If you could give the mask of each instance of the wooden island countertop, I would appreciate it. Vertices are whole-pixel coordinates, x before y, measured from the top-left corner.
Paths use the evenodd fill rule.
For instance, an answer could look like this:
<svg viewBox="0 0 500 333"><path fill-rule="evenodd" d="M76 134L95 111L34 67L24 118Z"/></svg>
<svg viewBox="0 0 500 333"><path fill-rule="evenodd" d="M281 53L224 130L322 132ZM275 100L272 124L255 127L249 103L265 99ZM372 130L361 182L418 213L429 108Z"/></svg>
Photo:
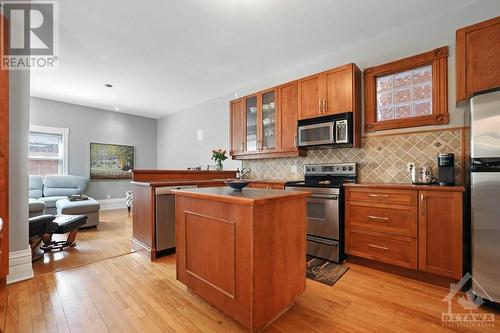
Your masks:
<svg viewBox="0 0 500 333"><path fill-rule="evenodd" d="M172 192L181 196L209 199L216 201L249 205L259 205L271 202L272 200L285 199L292 197L306 197L310 195L310 192L300 191L288 191L269 189L245 188L241 191L236 191L226 186L224 187L211 187L205 188L185 189L173 190Z"/></svg>
<svg viewBox="0 0 500 333"><path fill-rule="evenodd" d="M306 197L311 194L307 192L246 188L240 193L226 187L173 190L176 197L176 261L177 279L202 298L235 319L252 332L260 331L291 307L295 299L305 290L306 266Z"/></svg>

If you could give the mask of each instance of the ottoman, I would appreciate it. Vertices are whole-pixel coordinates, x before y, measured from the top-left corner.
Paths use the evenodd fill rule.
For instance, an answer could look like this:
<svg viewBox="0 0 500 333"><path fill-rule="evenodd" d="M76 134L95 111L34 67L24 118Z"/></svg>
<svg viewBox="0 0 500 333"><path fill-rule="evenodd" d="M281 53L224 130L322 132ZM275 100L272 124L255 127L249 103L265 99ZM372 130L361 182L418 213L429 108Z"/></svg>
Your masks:
<svg viewBox="0 0 500 333"><path fill-rule="evenodd" d="M75 201L70 201L67 199L61 199L56 202L57 214L72 215L83 215L87 216L87 223L81 227L91 227L99 225L99 214L100 206L99 202L91 198L87 200Z"/></svg>
<svg viewBox="0 0 500 333"><path fill-rule="evenodd" d="M87 216L83 215L57 215L50 224L50 228L53 229L49 231L42 236L43 244L40 248L45 252L50 252L56 250L62 250L67 247L76 245L76 239L78 228L84 226L87 220ZM65 241L52 241L52 234L65 234L70 233Z"/></svg>
<svg viewBox="0 0 500 333"><path fill-rule="evenodd" d="M36 199L32 198L29 198L29 218L38 216L43 215L46 207L45 203Z"/></svg>

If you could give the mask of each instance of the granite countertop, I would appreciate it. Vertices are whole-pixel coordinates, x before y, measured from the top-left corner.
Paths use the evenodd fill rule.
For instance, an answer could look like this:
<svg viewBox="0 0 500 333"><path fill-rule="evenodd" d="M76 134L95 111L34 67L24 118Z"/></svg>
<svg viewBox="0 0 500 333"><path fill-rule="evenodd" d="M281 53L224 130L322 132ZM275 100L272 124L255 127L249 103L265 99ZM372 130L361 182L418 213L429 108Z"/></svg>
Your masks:
<svg viewBox="0 0 500 333"><path fill-rule="evenodd" d="M191 189L175 190L172 191L175 195L207 199L218 201L242 204L258 205L266 203L270 201L284 199L292 197L301 197L305 198L312 193L305 191L288 191L269 189L263 189L245 188L241 191L235 191L228 187L222 187L195 188Z"/></svg>
<svg viewBox="0 0 500 333"><path fill-rule="evenodd" d="M187 179L183 180L177 180L155 181L132 181L129 183L140 186L152 187L175 186L187 185L208 184L218 183L223 184L225 179L221 179L199 180L190 180Z"/></svg>
<svg viewBox="0 0 500 333"><path fill-rule="evenodd" d="M464 192L466 188L462 185L446 186L440 186L439 184L421 185L417 185L410 183L346 183L343 187L364 187L374 188L397 189L422 190L434 190Z"/></svg>
<svg viewBox="0 0 500 333"><path fill-rule="evenodd" d="M185 179L183 180L177 180L155 181L131 181L130 183L135 185L156 187L169 186L194 185L199 184L208 184L219 183L222 185L226 179L221 179L199 180L193 180ZM289 180L271 179L244 179L251 182L260 183L284 184Z"/></svg>

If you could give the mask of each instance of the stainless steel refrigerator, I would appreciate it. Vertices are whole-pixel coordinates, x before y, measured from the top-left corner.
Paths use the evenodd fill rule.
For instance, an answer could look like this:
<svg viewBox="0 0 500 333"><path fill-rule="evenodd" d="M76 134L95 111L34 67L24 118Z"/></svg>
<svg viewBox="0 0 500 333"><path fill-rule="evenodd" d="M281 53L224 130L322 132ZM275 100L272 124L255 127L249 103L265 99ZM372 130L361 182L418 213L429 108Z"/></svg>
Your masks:
<svg viewBox="0 0 500 333"><path fill-rule="evenodd" d="M471 139L470 146L471 162L470 187L471 194L472 260L473 292L479 296L500 303L500 91L495 91L474 96L471 101L470 124L470 133Z"/></svg>

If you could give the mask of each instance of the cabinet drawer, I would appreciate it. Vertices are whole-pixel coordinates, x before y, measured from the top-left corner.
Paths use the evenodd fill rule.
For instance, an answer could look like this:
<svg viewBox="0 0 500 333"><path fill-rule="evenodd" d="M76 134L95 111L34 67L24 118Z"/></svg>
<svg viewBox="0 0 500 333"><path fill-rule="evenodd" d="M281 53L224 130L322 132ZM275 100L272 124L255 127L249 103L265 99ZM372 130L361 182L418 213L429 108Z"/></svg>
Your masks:
<svg viewBox="0 0 500 333"><path fill-rule="evenodd" d="M253 182L248 185L248 186L252 188L256 188L271 189L277 189L284 190L284 186L283 184L275 183L259 183Z"/></svg>
<svg viewBox="0 0 500 333"><path fill-rule="evenodd" d="M417 191L411 190L401 190L366 188L349 188L347 191L346 200L353 201L360 201L380 203L390 204L411 205L416 205L417 201Z"/></svg>
<svg viewBox="0 0 500 333"><path fill-rule="evenodd" d="M346 201L346 227L351 228L360 228L385 233L413 237L417 237L417 206L375 204L366 202Z"/></svg>
<svg viewBox="0 0 500 333"><path fill-rule="evenodd" d="M347 229L346 236L346 245L347 253L353 255L388 263L407 268L417 269L417 240L413 238L400 236L393 236L366 231L351 229Z"/></svg>

